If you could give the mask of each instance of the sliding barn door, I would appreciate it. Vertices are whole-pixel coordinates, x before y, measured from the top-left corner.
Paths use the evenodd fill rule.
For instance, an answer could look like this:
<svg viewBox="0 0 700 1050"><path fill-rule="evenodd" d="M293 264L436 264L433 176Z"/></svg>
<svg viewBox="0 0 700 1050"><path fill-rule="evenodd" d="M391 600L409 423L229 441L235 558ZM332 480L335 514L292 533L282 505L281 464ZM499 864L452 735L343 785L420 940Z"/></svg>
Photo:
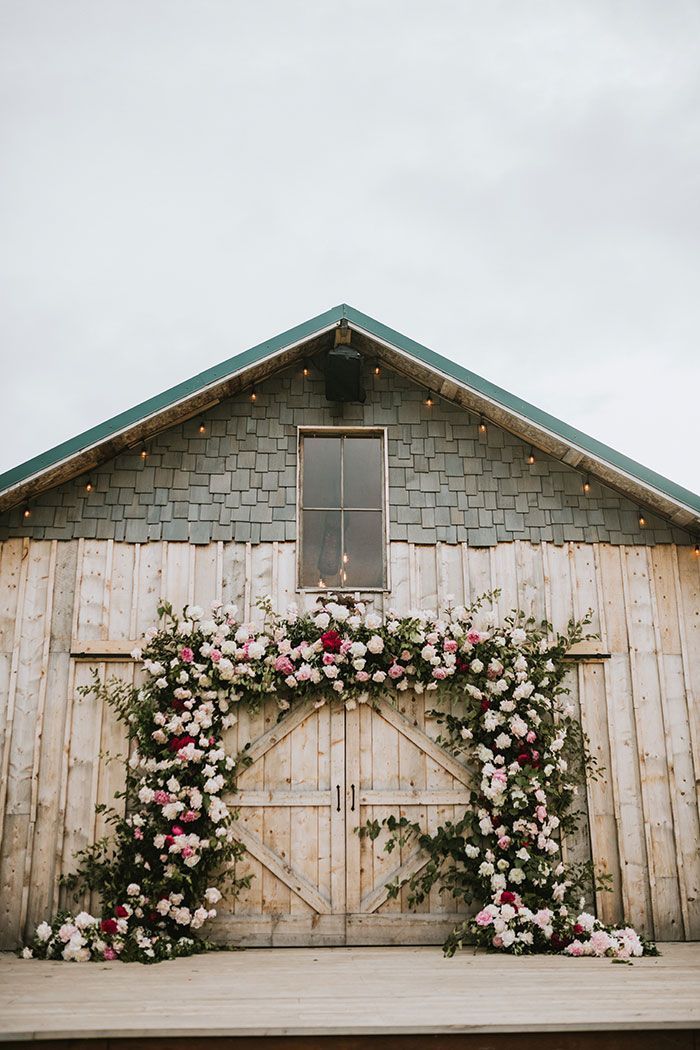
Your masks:
<svg viewBox="0 0 700 1050"><path fill-rule="evenodd" d="M368 944L439 944L463 917L451 895L441 895L435 888L417 909L409 909L407 888L392 898L388 885L419 872L428 860L412 837L404 845L387 852L388 833L383 829L377 838L359 837L356 829L369 821L381 821L390 815L403 816L420 825L422 831L435 831L442 823L460 819L469 796L469 771L434 741L441 729L426 714L426 703L422 697L410 698L397 706L382 700L376 709L367 705L346 713L346 781L349 791L346 843L347 897L346 943L351 945Z"/></svg>
<svg viewBox="0 0 700 1050"><path fill-rule="evenodd" d="M433 831L447 820L458 819L469 794L467 770L434 741L440 729L426 716L423 698L413 698L396 707L383 700L376 709L365 704L349 712L333 704L315 708L312 702L304 703L277 722L278 709L271 700L257 716L241 710L239 722L226 741L231 753L250 744L247 754L251 764L238 776L237 793L228 802L237 808L236 835L248 852L238 865L238 874L253 877L235 902L222 902L216 933L221 940L241 945L439 944L461 917L453 900L434 891L415 912L409 908L406 889L392 900L388 888L392 881L418 872L427 860L413 841L388 853L384 848L389 835L384 831L373 841L358 834L360 825L392 815L404 816Z"/></svg>
<svg viewBox="0 0 700 1050"><path fill-rule="evenodd" d="M224 913L218 930L227 941L242 945L335 945L345 943L345 904L344 711L334 705L315 708L312 702L303 703L277 723L278 706L270 700L257 716L243 710L236 728L238 749L252 742L247 754L251 764L238 777L236 794L227 801L237 809L236 835L248 852L238 866L238 873L252 875L251 884Z"/></svg>

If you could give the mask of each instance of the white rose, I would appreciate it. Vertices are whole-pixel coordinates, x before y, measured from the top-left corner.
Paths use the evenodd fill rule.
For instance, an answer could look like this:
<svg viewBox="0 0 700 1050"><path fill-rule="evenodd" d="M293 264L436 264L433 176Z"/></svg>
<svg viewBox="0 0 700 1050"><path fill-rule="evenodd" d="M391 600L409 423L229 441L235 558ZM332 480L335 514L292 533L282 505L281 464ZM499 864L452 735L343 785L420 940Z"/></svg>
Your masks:
<svg viewBox="0 0 700 1050"><path fill-rule="evenodd" d="M323 612L314 617L313 623L322 631L326 630L330 622L330 617L327 613Z"/></svg>
<svg viewBox="0 0 700 1050"><path fill-rule="evenodd" d="M140 887L138 884L132 883L127 886L127 896L138 896L140 893Z"/></svg>
<svg viewBox="0 0 700 1050"><path fill-rule="evenodd" d="M45 942L49 940L52 934L51 926L47 922L43 922L36 928L36 936L40 941Z"/></svg>
<svg viewBox="0 0 700 1050"><path fill-rule="evenodd" d="M196 621L200 620L203 615L203 609L198 606L189 606L185 611L186 618L191 620Z"/></svg>
<svg viewBox="0 0 700 1050"><path fill-rule="evenodd" d="M376 630L380 628L382 623L382 618L377 613L371 612L365 618L365 626L370 630Z"/></svg>
<svg viewBox="0 0 700 1050"><path fill-rule="evenodd" d="M384 643L382 638L378 635L374 635L368 640L367 647L370 652L374 654L380 654L384 649Z"/></svg>
<svg viewBox="0 0 700 1050"><path fill-rule="evenodd" d="M210 887L206 889L204 896L209 905L216 905L222 898L222 894L216 887Z"/></svg>

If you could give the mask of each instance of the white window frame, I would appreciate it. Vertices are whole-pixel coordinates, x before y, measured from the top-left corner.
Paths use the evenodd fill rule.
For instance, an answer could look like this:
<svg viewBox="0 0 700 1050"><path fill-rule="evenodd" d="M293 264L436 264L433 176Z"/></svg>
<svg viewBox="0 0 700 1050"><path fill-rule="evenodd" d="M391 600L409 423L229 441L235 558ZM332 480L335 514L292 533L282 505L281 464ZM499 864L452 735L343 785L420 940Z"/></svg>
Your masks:
<svg viewBox="0 0 700 1050"><path fill-rule="evenodd" d="M297 426L296 502L296 588L298 593L389 593L391 589L390 572L389 508L388 427L376 426ZM384 585L380 587L363 587L341 586L324 588L303 586L301 581L302 563L303 530L302 519L303 438L307 436L334 436L377 436L381 438L383 450L383 545L382 543Z"/></svg>

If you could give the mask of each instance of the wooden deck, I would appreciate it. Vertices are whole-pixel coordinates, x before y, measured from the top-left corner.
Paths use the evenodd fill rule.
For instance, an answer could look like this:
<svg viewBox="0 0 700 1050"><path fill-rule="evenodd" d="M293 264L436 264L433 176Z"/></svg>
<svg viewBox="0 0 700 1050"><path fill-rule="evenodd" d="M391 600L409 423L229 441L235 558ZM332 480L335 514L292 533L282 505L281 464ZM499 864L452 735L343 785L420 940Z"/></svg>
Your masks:
<svg viewBox="0 0 700 1050"><path fill-rule="evenodd" d="M436 948L259 949L213 954L152 966L24 961L8 955L0 956L0 1040L100 1040L103 1048L115 1040L166 1039L171 1047L177 1037L188 1037L189 1046L214 1037L246 1041L253 1036L261 1048L269 1037L307 1037L303 1040L274 1040L274 1045L325 1046L324 1037L336 1037L334 1045L374 1046L373 1036L395 1037L383 1045L416 1046L415 1037L439 1033L489 1035L488 1046L504 1046L499 1033L540 1033L537 1046L555 1046L544 1033L617 1032L615 1046L626 1046L620 1030L655 1031L656 1046L694 1046L692 1029L700 1029L700 943L664 944L662 956L622 965L603 960L532 957L517 959L467 951L447 961ZM423 1040L423 1046L453 1045L452 1040ZM521 1035L519 1047L535 1045ZM457 1045L482 1046L471 1039ZM589 1045L578 1037L571 1045Z"/></svg>

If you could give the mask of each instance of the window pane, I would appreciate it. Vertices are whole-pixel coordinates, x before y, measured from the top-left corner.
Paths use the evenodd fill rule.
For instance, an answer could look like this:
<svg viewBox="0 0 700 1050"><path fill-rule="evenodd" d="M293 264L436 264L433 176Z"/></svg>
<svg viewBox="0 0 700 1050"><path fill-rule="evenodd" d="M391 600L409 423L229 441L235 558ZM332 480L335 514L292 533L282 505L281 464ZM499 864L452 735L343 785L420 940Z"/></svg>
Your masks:
<svg viewBox="0 0 700 1050"><path fill-rule="evenodd" d="M337 587L341 585L341 511L304 511L302 517L302 527L303 533L302 549L301 587Z"/></svg>
<svg viewBox="0 0 700 1050"><path fill-rule="evenodd" d="M341 439L337 437L320 437L310 436L304 437L303 452L303 506L308 507L340 507L340 469Z"/></svg>
<svg viewBox="0 0 700 1050"><path fill-rule="evenodd" d="M368 512L348 511L344 513L345 537L345 549L343 557L344 578L341 585L349 588L380 587L384 586L383 571L384 539L381 512Z"/></svg>
<svg viewBox="0 0 700 1050"><path fill-rule="evenodd" d="M358 508L360 507L382 509L382 482L383 468L382 443L379 437L358 438L350 436L344 440L344 506Z"/></svg>

